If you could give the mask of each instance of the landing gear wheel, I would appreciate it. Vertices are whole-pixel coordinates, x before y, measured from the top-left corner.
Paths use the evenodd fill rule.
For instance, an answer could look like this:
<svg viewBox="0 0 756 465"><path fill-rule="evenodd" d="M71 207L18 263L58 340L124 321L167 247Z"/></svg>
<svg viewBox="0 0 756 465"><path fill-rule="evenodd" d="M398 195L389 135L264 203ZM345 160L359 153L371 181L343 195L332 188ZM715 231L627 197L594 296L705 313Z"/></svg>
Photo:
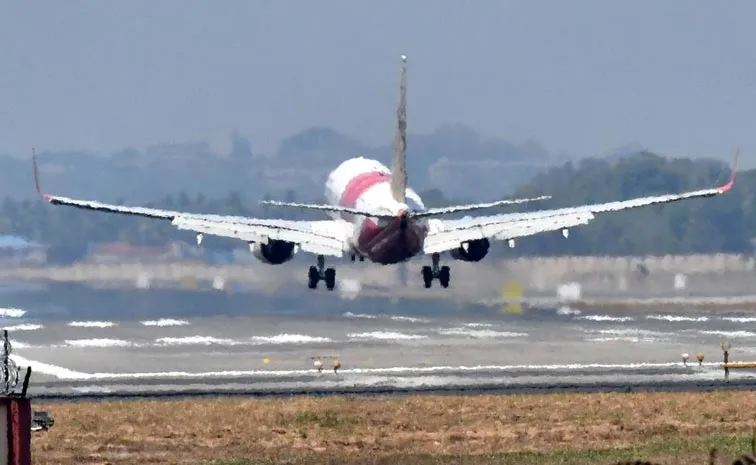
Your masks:
<svg viewBox="0 0 756 465"><path fill-rule="evenodd" d="M424 287L426 288L430 288L432 284L432 281L434 277L433 275L432 268L429 266L423 266L422 269L422 275L424 283Z"/></svg>
<svg viewBox="0 0 756 465"><path fill-rule="evenodd" d="M308 288L312 289L316 289L319 279L320 281L320 276L318 272L318 270L316 266L311 266L309 267L308 278Z"/></svg>
<svg viewBox="0 0 756 465"><path fill-rule="evenodd" d="M317 266L310 266L308 273L308 287L311 289L315 289L320 280L325 280L327 290L333 290L335 287L335 279L336 273L334 268L325 269L325 257L322 255L318 255L317 260Z"/></svg>
<svg viewBox="0 0 756 465"><path fill-rule="evenodd" d="M440 283L443 288L448 288L450 281L450 266L439 266L440 256L438 253L433 253L431 257L432 259L432 266L422 266L422 274L425 288L430 288L434 278L438 278Z"/></svg>
<svg viewBox="0 0 756 465"><path fill-rule="evenodd" d="M325 270L325 277L324 277L326 284L326 288L329 290L333 290L335 286L335 277L336 273L334 268L329 268Z"/></svg>
<svg viewBox="0 0 756 465"><path fill-rule="evenodd" d="M438 277L440 283L443 288L448 288L450 279L450 268L447 266L442 266L439 272Z"/></svg>

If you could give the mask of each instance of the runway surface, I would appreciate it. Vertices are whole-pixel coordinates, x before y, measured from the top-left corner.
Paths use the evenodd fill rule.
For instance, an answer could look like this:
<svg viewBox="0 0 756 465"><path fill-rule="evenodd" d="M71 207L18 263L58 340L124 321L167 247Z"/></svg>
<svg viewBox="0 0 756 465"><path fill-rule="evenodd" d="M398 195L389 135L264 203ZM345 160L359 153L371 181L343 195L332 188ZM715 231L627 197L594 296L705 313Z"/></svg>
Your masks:
<svg viewBox="0 0 756 465"><path fill-rule="evenodd" d="M731 361L756 360L756 312L674 313L633 311L626 313L582 312L568 308L530 310L522 313L454 307L440 308L437 302L396 305L375 303L367 313L344 312L344 305L313 315L296 308L259 312L205 316L173 314L134 318L126 312L100 312L109 318L92 319L93 309L69 309L52 314L32 308L0 309L2 325L11 333L14 360L21 366L32 365L33 373L29 394L38 399L72 397L178 395L229 393L256 395L307 393L446 391L491 392L618 389L751 389L756 387L756 370L730 370L730 382L725 384L719 342L724 335L732 340ZM323 357L324 372L318 374L313 365L315 357ZM334 375L331 356L341 361L341 369ZM706 354L702 367L694 358L698 351ZM691 354L687 367L682 364L682 352Z"/></svg>

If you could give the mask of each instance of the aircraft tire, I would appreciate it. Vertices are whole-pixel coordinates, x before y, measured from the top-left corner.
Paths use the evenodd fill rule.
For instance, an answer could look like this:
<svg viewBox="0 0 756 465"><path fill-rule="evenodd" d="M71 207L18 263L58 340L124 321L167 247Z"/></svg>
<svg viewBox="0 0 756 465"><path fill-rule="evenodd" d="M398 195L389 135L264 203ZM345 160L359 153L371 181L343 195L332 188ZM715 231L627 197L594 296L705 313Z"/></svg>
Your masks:
<svg viewBox="0 0 756 465"><path fill-rule="evenodd" d="M449 266L442 266L439 272L439 281L440 283L443 288L448 288L450 281L450 270Z"/></svg>
<svg viewBox="0 0 756 465"><path fill-rule="evenodd" d="M325 270L325 278L326 286L328 290L333 290L335 287L335 280L336 272L334 268L329 268Z"/></svg>
<svg viewBox="0 0 756 465"><path fill-rule="evenodd" d="M433 276L432 268L429 266L423 266L422 269L422 275L424 283L424 287L426 288L430 288L432 284Z"/></svg>
<svg viewBox="0 0 756 465"><path fill-rule="evenodd" d="M308 278L308 288L312 289L316 288L320 277L317 268L318 267L312 266L309 267Z"/></svg>

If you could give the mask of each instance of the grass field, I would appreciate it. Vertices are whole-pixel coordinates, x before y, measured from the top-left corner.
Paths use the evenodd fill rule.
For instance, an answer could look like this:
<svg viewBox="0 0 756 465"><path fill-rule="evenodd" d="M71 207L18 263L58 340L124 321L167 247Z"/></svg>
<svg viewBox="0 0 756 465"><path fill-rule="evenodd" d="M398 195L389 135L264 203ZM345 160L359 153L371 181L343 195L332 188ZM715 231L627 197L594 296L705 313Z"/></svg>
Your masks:
<svg viewBox="0 0 756 465"><path fill-rule="evenodd" d="M262 399L258 400L136 401L34 405L34 409L47 409L55 418L55 426L49 431L33 435L33 463L38 464L157 464L178 463L238 465L286 463L295 464L560 464L606 464L638 459L670 464L706 464L711 446L720 449L718 463L732 463L737 455L750 452L752 428L756 426L756 392L717 392L711 393L556 394L552 395L376 397Z"/></svg>

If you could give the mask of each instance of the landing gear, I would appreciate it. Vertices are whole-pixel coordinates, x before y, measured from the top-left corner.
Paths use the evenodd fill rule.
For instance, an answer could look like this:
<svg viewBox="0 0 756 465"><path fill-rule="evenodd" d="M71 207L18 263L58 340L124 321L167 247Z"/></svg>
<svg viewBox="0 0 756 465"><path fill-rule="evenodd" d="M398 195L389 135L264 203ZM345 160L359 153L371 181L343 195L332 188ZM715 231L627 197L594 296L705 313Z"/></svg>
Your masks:
<svg viewBox="0 0 756 465"><path fill-rule="evenodd" d="M315 289L318 283L321 279L325 280L326 288L332 291L335 287L335 279L336 273L334 268L325 268L325 259L323 255L318 255L317 260L317 266L310 266L308 274L308 288Z"/></svg>
<svg viewBox="0 0 756 465"><path fill-rule="evenodd" d="M439 281L442 287L444 288L448 288L450 281L450 267L448 266L442 266L439 271L438 276Z"/></svg>
<svg viewBox="0 0 756 465"><path fill-rule="evenodd" d="M430 288L434 278L438 278L440 283L443 288L448 288L450 281L450 267L446 266L439 267L440 256L436 253L432 254L432 266L422 266L422 275L425 288Z"/></svg>

